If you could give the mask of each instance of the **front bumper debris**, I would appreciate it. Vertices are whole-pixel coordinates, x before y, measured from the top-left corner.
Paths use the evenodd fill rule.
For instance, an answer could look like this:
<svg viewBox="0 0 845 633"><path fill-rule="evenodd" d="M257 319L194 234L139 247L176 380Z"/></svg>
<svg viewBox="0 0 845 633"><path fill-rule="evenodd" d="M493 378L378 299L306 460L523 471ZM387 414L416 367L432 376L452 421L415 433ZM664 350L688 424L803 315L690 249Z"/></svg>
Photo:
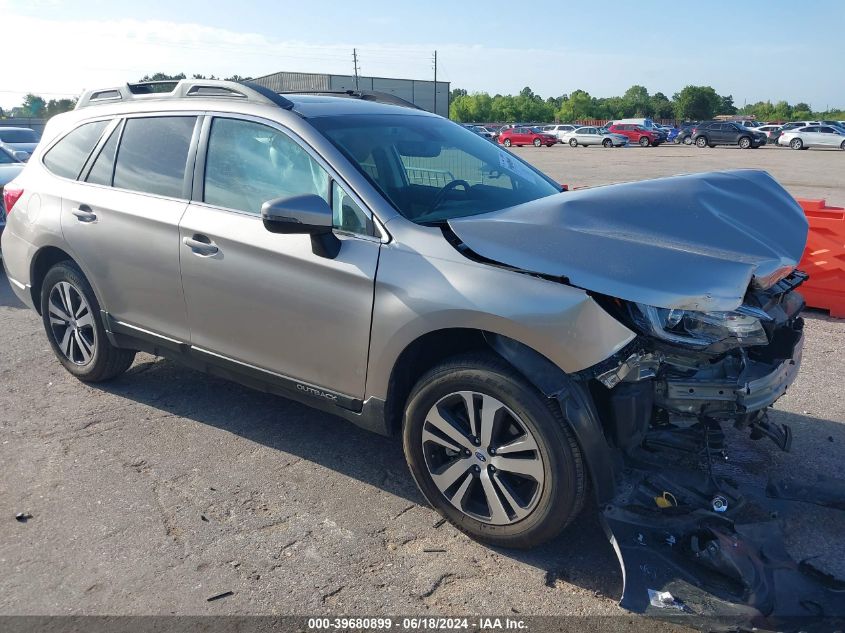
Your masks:
<svg viewBox="0 0 845 633"><path fill-rule="evenodd" d="M789 484L770 482L768 491L746 487L738 488L723 480L713 477L703 486L701 471L661 468L659 475L654 468L627 469L622 492L602 509L604 526L622 566L624 586L621 606L634 612L680 622L707 630L831 631L845 627L845 583L815 567L810 560L795 561L787 551L781 525L794 513L800 513L807 502L845 510L845 482L830 481L821 499L790 500L783 491Z"/></svg>

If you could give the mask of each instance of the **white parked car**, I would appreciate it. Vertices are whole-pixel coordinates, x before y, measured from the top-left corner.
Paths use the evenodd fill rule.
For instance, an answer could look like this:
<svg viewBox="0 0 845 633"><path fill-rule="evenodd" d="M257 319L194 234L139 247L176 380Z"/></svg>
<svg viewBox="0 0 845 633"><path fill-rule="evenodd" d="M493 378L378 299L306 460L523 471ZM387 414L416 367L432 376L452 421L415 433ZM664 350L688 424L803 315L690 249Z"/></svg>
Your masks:
<svg viewBox="0 0 845 633"><path fill-rule="evenodd" d="M564 134L572 132L580 127L576 124L555 124L551 125L547 125L542 128L542 131L557 137L562 143Z"/></svg>
<svg viewBox="0 0 845 633"><path fill-rule="evenodd" d="M778 125L769 125L768 124L753 128L758 132L760 132L766 135L768 142L774 142L780 135L782 130L782 126Z"/></svg>
<svg viewBox="0 0 845 633"><path fill-rule="evenodd" d="M561 141L568 144L573 147L595 145L601 145L605 147L619 147L627 145L630 140L625 136L607 132L604 129L591 126L585 126L564 134Z"/></svg>
<svg viewBox="0 0 845 633"><path fill-rule="evenodd" d="M845 131L841 128L829 126L812 125L786 131L778 138L778 144L790 147L797 150L804 149L811 147L818 147L837 148L845 150Z"/></svg>

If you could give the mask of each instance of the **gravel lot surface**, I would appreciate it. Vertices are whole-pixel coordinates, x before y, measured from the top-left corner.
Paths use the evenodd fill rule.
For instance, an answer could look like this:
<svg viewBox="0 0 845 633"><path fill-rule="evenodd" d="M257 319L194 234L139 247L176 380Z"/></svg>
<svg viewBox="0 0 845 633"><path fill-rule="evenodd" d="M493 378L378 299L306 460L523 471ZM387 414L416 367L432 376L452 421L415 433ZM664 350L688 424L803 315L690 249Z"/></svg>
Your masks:
<svg viewBox="0 0 845 633"><path fill-rule="evenodd" d="M372 435L328 415L139 353L129 373L107 385L87 386L68 375L52 356L38 316L17 303L3 275L0 279L0 469L0 614L376 614L620 615L621 574L591 506L557 541L531 552L501 551L478 545L439 520L418 493L405 466L399 441ZM750 478L761 478L766 470L812 479L821 474L845 478L845 389L845 323L812 311L808 317L804 367L796 384L777 405L773 420L790 424L796 435L792 454L782 454L769 441L751 442L736 433L731 465L742 463ZM677 147L608 150L561 147L516 150L563 183L586 185L735 166L767 168L796 195L827 198L831 204L845 205L844 153L817 151L704 149ZM808 505L802 519L785 527L794 556L822 556L825 568L845 577L845 524L840 513ZM14 520L19 511L34 515L25 524ZM210 603L207 599L228 590L234 594Z"/></svg>

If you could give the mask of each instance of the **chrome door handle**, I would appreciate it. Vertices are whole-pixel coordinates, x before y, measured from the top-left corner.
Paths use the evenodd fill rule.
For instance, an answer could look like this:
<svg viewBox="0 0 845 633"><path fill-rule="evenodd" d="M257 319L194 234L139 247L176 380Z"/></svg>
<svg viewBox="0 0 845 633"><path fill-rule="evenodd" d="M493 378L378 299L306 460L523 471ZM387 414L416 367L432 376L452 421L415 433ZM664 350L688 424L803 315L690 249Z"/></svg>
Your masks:
<svg viewBox="0 0 845 633"><path fill-rule="evenodd" d="M95 222L97 219L97 215L91 211L91 209L85 205L80 205L78 208L73 210L72 213L80 222L87 223Z"/></svg>
<svg viewBox="0 0 845 633"><path fill-rule="evenodd" d="M219 252L219 248L214 243L202 241L194 238L184 237L182 242L196 253L202 255L212 255Z"/></svg>

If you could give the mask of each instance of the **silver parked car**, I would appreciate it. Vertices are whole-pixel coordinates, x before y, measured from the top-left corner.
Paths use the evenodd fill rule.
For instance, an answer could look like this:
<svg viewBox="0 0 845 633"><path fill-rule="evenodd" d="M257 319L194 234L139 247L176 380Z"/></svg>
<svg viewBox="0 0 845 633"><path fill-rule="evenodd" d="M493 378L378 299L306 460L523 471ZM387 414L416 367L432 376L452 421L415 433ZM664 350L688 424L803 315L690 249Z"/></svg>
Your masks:
<svg viewBox="0 0 845 633"><path fill-rule="evenodd" d="M755 582L759 574L793 574L782 561L710 565L705 555L730 534L726 558L758 551L752 531L733 530L744 509L737 483L723 483L707 459L728 447L720 425L736 426L788 449L791 433L767 420L767 409L796 379L803 345L799 262L807 236L807 220L795 200L765 172L743 171L690 175L568 192L526 162L465 128L388 95L369 93L282 95L249 83L184 80L165 93L129 85L85 93L75 111L53 117L25 171L5 188L9 223L2 237L3 263L15 294L39 313L57 361L80 380L94 384L121 375L141 350L313 405L378 433L400 435L410 471L428 501L457 528L482 541L508 547L532 547L555 536L578 515L590 490L627 569L624 606L647 609L653 580L635 571L645 566L663 571L683 567L685 583L746 606L751 616L770 603L769 585L757 587L750 598L723 589ZM669 533L679 552L673 559L645 540L666 541ZM655 495L675 510L663 513Z"/></svg>
<svg viewBox="0 0 845 633"><path fill-rule="evenodd" d="M591 126L584 126L562 135L561 142L566 143L573 147L581 146L600 145L607 148L626 146L630 140L626 136L609 132L604 129Z"/></svg>
<svg viewBox="0 0 845 633"><path fill-rule="evenodd" d="M807 149L811 147L826 148L836 148L845 150L845 130L839 127L822 125L812 125L786 130L778 137L778 145L788 146L795 150Z"/></svg>

